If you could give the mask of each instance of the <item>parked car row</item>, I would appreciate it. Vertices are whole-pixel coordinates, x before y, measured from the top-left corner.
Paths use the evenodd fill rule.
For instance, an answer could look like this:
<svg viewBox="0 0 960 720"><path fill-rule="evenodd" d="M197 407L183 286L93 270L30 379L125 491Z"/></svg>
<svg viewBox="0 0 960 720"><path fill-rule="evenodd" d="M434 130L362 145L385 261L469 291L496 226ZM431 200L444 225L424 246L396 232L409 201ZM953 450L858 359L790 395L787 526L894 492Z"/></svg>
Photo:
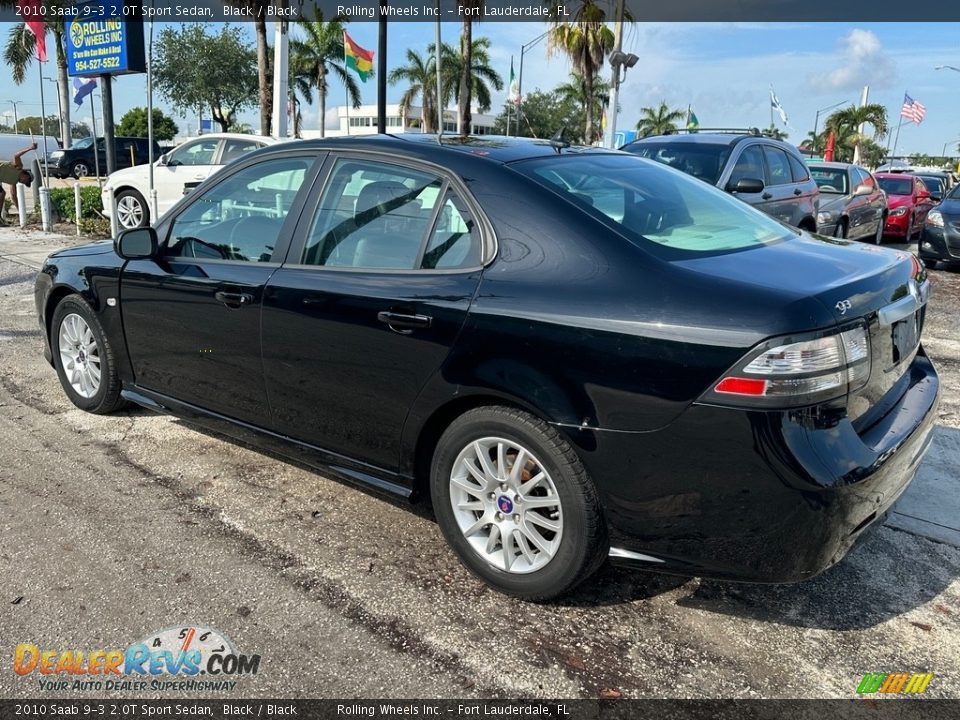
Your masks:
<svg viewBox="0 0 960 720"><path fill-rule="evenodd" d="M152 226L123 231L115 241L61 250L47 259L35 285L35 299L44 350L70 400L82 410L106 414L129 402L175 415L315 465L338 477L403 497L429 497L443 536L468 569L500 591L532 600L566 594L609 559L653 570L734 579L783 582L808 578L841 559L871 523L883 517L915 476L938 416L939 379L920 342L930 282L913 254L810 235L754 210L728 193L747 197L780 219L815 230L820 193L811 171L787 144L751 137L638 143L649 161L629 154L542 140L409 134L276 144L240 157L181 198ZM845 170L848 196L867 199L862 175ZM870 222L849 210L846 231L870 233ZM702 182L664 164L691 170L695 159Z"/></svg>
<svg viewBox="0 0 960 720"><path fill-rule="evenodd" d="M106 144L104 137L97 138L88 137L75 140L69 148L55 150L46 157L50 174L61 179L72 177L77 179L95 174L98 168L101 173L105 173L107 167ZM114 137L114 155L117 168L124 168L149 163L150 143L146 138L130 137ZM154 158L160 155L159 145L154 141L153 146Z"/></svg>

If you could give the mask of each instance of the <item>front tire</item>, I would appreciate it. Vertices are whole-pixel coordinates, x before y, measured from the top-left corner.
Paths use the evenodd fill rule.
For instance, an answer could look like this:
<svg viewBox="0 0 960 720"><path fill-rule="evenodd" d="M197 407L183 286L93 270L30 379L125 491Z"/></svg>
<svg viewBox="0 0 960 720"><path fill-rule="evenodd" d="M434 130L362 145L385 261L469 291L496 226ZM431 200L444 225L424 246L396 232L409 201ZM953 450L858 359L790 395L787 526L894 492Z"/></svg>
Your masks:
<svg viewBox="0 0 960 720"><path fill-rule="evenodd" d="M106 414L114 411L127 404L120 397L121 385L117 372L116 360L109 342L96 315L87 303L77 295L70 295L55 308L51 324L51 346L55 365L62 387L73 404L80 409L97 414Z"/></svg>
<svg viewBox="0 0 960 720"><path fill-rule="evenodd" d="M71 167L70 174L76 179L80 179L89 175L90 175L90 171L89 167L85 161L76 161Z"/></svg>
<svg viewBox="0 0 960 720"><path fill-rule="evenodd" d="M885 224L886 220L886 216L882 215L879 220L878 227L874 239L874 244L878 245L882 245L884 236Z"/></svg>
<svg viewBox="0 0 960 720"><path fill-rule="evenodd" d="M845 219L841 219L836 224L834 233L834 237L841 239L845 239L847 236L847 222Z"/></svg>
<svg viewBox="0 0 960 720"><path fill-rule="evenodd" d="M131 229L148 226L150 222L149 211L145 199L136 189L126 189L116 193L117 219L120 226L124 229Z"/></svg>
<svg viewBox="0 0 960 720"><path fill-rule="evenodd" d="M522 411L504 407L484 407L469 411L453 422L440 439L431 466L431 492L434 510L442 533L468 569L500 592L530 600L546 600L565 594L592 574L602 563L609 548L605 524L595 488L579 457L557 429Z"/></svg>

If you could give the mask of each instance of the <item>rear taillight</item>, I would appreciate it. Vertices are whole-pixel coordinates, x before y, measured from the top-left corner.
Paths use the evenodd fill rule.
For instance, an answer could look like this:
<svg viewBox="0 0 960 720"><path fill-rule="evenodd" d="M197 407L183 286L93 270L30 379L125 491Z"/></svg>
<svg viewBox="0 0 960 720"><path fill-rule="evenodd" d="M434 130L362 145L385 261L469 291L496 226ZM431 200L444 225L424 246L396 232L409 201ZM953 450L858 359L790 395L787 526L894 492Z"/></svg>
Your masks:
<svg viewBox="0 0 960 720"><path fill-rule="evenodd" d="M870 373L870 354L868 337L865 326L858 325L839 332L801 340L792 338L769 341L749 355L722 378L700 400L742 406L769 407L798 407L834 399L861 388L868 380Z"/></svg>

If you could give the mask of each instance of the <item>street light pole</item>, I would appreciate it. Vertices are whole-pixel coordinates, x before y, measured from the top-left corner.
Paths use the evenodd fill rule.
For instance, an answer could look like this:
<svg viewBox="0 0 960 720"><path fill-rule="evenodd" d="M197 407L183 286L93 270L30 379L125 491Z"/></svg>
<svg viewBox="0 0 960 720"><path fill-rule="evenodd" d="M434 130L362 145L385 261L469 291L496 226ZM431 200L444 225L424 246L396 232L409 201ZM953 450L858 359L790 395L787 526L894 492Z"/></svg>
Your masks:
<svg viewBox="0 0 960 720"><path fill-rule="evenodd" d="M848 101L841 101L825 108L820 109L816 111L814 128L813 133L815 139L817 134L818 126L819 115L823 112L833 109L841 105L846 103Z"/></svg>
<svg viewBox="0 0 960 720"><path fill-rule="evenodd" d="M8 100L13 107L14 122L14 126L15 134L19 134L18 128L18 124L17 105L22 103L25 101L16 101Z"/></svg>
<svg viewBox="0 0 960 720"><path fill-rule="evenodd" d="M521 47L518 81L518 91L517 114L515 137L519 135L521 110L523 101L522 87L523 79L523 65L525 53L531 49L548 35L550 31L549 30L542 33L538 36Z"/></svg>
<svg viewBox="0 0 960 720"><path fill-rule="evenodd" d="M61 143L64 143L64 135L69 132L69 127L64 131L63 118L63 112L59 89L59 82L54 78L43 76L43 80L51 82L57 87L57 92L58 114L60 120L61 134Z"/></svg>
<svg viewBox="0 0 960 720"><path fill-rule="evenodd" d="M609 99L609 111L607 115L607 128L603 128L603 146L613 149L615 147L616 127L618 111L618 101L621 72L620 65L611 64L611 89ZM624 17L624 0L618 0L615 19L615 35L613 52L618 53L622 52L622 41ZM592 113L593 98L587 98L588 112ZM587 142L589 145L593 138L587 138Z"/></svg>

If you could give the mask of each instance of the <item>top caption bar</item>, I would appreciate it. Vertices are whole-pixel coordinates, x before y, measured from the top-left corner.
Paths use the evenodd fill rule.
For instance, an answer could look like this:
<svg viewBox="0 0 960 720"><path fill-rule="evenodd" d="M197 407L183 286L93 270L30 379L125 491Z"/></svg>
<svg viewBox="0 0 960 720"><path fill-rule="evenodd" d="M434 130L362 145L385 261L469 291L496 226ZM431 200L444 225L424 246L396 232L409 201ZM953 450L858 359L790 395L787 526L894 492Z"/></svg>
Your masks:
<svg viewBox="0 0 960 720"><path fill-rule="evenodd" d="M253 22L259 18L270 21L280 20L317 19L319 13L326 20L341 14L353 22L377 22L383 13L391 22L416 22L433 21L460 22L468 18L484 22L546 22L552 19L577 21L584 2L545 3L537 0L463 0L463 5L480 7L469 11L456 0L433 2L426 0L391 0L380 2L369 0L291 0L284 2L277 0L158 0L144 1L119 4L126 20L154 19L163 22ZM628 19L639 22L849 22L960 21L960 2L931 4L931 17L919 17L915 7L899 0L690 0L652 1L648 0L625 0ZM96 3L73 3L66 0L42 0L33 12L41 14L40 18L24 17L26 2L0 8L0 22L18 22L30 19L62 20L85 19L123 19L114 15L96 15ZM607 22L614 20L617 0L595 0L592 4L604 10Z"/></svg>

